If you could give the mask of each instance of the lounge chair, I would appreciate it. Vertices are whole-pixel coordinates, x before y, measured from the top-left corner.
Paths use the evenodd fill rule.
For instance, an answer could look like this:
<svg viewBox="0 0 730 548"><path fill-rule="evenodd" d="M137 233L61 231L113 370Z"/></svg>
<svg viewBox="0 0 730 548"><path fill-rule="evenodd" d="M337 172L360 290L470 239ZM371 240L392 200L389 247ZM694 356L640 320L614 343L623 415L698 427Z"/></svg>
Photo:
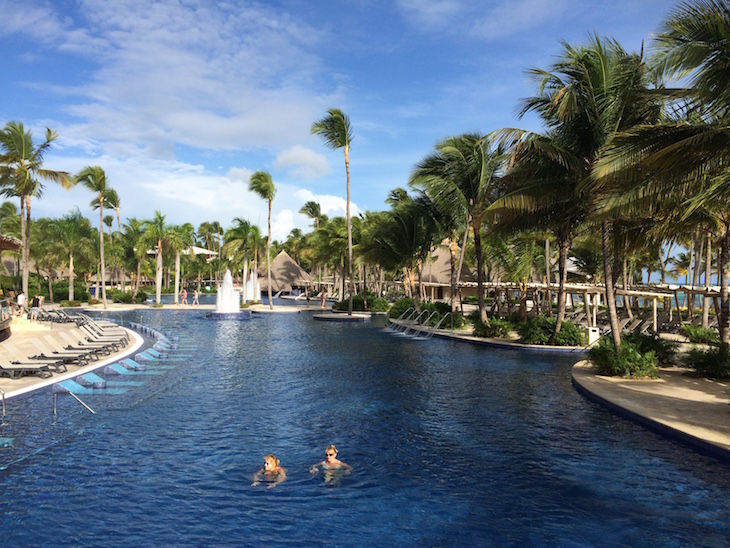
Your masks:
<svg viewBox="0 0 730 548"><path fill-rule="evenodd" d="M86 352L72 352L57 348L57 343L52 343L45 338L43 339L31 339L31 342L39 352L39 354L27 357L30 360L49 361L56 360L62 360L64 364L71 364L75 363L81 366L88 364L93 356L96 361L99 357L92 353Z"/></svg>
<svg viewBox="0 0 730 548"><path fill-rule="evenodd" d="M17 379L29 375L38 375L42 378L48 378L52 376L52 372L49 369L49 365L45 364L35 364L31 363L17 364L13 363L4 355L0 355L0 376L6 376L12 379Z"/></svg>
<svg viewBox="0 0 730 548"><path fill-rule="evenodd" d="M65 350L72 351L94 351L104 355L108 355L119 350L119 344L115 342L90 342L85 340L83 331L74 330L69 332L63 331L59 331L55 334L61 341Z"/></svg>

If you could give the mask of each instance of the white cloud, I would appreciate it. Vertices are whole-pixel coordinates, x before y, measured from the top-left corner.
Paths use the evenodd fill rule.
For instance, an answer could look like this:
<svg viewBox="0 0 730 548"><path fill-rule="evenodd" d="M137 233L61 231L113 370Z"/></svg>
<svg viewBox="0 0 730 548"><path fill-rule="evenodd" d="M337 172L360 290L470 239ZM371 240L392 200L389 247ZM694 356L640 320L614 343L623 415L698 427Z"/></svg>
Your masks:
<svg viewBox="0 0 730 548"><path fill-rule="evenodd" d="M274 165L277 168L289 169L291 175L307 179L311 179L328 174L331 170L327 158L323 155L300 145L295 146L281 152L277 156Z"/></svg>

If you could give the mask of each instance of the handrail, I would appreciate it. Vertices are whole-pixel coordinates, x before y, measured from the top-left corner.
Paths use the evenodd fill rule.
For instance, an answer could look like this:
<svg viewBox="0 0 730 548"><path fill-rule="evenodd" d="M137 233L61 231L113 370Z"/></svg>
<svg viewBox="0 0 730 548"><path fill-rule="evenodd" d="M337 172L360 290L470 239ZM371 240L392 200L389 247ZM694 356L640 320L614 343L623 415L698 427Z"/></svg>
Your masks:
<svg viewBox="0 0 730 548"><path fill-rule="evenodd" d="M428 310L424 310L416 317L412 325L407 328L402 334L407 335L411 329L417 325L420 319L423 315L424 314L428 313Z"/></svg>
<svg viewBox="0 0 730 548"><path fill-rule="evenodd" d="M433 336L434 332L438 329L444 320L450 315L451 315L451 312L447 312L438 322L428 333L425 338L429 339Z"/></svg>
<svg viewBox="0 0 730 548"><path fill-rule="evenodd" d="M5 391L0 388L0 393L2 397L2 415L4 418L6 414L5 397Z"/></svg>
<svg viewBox="0 0 730 548"><path fill-rule="evenodd" d="M80 399L77 395L70 391L66 392L73 397L77 401L89 411L93 414L96 414L96 412ZM55 417L57 414L57 398L58 394L54 392L54 406L53 413Z"/></svg>

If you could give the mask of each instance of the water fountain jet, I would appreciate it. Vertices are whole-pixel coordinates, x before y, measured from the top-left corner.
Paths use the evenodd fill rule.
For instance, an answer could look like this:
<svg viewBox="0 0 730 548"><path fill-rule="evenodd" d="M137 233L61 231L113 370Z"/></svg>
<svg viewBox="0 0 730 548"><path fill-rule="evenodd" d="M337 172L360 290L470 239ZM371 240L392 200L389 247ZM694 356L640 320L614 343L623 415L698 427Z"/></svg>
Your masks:
<svg viewBox="0 0 730 548"><path fill-rule="evenodd" d="M241 310L240 305L241 296L238 290L233 288L233 282L231 272L227 269L224 276L222 284L219 285L216 297L216 311L206 314L206 318L218 320L246 320L251 318L251 311L247 309Z"/></svg>

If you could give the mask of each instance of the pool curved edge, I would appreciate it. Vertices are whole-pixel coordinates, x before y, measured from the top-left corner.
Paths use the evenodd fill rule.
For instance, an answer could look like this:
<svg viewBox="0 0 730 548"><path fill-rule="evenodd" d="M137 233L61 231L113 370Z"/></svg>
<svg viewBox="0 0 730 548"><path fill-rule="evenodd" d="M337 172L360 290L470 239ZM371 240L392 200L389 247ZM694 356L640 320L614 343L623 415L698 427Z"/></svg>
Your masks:
<svg viewBox="0 0 730 548"><path fill-rule="evenodd" d="M109 365L134 354L144 343L144 338L139 334L127 328L123 328L130 335L130 343L120 352L110 357L105 358L76 370L57 375L55 374L49 379L6 393L5 398L8 399L35 391L68 379L72 379L86 373L92 372L98 369Z"/></svg>
<svg viewBox="0 0 730 548"><path fill-rule="evenodd" d="M600 383L600 376L596 374L594 365L589 360L582 360L574 365L571 372L572 383L577 392L592 401L604 407L619 417L633 421L655 432L683 443L708 456L730 463L730 445L719 443L691 433L683 429L669 425L658 419L650 417L647 408L642 406L641 401L631 400L622 396L618 389L608 383ZM652 382L652 380L643 379L632 382Z"/></svg>

